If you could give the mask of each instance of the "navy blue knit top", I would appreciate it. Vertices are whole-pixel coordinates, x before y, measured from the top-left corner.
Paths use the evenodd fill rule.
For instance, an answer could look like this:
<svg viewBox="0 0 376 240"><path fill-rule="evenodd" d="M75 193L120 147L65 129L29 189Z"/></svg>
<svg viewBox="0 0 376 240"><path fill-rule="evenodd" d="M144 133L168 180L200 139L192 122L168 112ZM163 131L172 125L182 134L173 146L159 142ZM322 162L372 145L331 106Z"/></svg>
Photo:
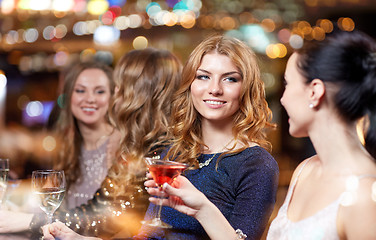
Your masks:
<svg viewBox="0 0 376 240"><path fill-rule="evenodd" d="M184 174L192 183L195 187L206 195L209 200L215 204L234 228L242 230L248 237L247 239L260 239L267 225L270 216L274 207L278 182L279 169L276 161L266 150L258 146L248 148L241 152L234 155L222 157L219 161L217 170L216 165L219 154L216 155L209 165L198 169L187 171ZM163 207L161 217L163 221L173 226L172 229L165 230L147 227L143 226L140 233L135 239L209 239L203 228L197 220L168 207ZM155 216L157 208L154 204L150 204L145 217L147 221ZM213 154L201 154L198 159L200 163L205 161L213 156Z"/></svg>

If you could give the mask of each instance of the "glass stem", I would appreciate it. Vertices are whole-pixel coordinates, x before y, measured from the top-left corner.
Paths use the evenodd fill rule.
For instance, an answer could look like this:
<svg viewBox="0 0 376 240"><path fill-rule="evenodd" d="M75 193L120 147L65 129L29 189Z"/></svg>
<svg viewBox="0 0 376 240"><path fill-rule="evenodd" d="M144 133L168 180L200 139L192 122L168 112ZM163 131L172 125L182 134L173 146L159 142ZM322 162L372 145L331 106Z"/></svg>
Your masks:
<svg viewBox="0 0 376 240"><path fill-rule="evenodd" d="M53 213L47 213L48 220L48 224L51 224L53 221Z"/></svg>
<svg viewBox="0 0 376 240"><path fill-rule="evenodd" d="M156 217L156 218L159 222L161 219L162 202L163 200L162 196L159 197L158 209ZM161 191L162 193L164 192L162 191Z"/></svg>

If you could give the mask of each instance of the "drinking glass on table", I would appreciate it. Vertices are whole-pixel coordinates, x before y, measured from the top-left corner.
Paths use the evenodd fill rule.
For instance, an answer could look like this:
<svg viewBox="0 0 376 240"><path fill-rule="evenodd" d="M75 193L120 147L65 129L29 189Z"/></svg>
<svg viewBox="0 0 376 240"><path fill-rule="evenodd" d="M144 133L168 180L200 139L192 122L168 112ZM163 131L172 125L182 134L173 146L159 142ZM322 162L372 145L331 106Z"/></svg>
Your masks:
<svg viewBox="0 0 376 240"><path fill-rule="evenodd" d="M0 159L0 209L1 207L6 193L7 187L8 176L9 168L9 159Z"/></svg>
<svg viewBox="0 0 376 240"><path fill-rule="evenodd" d="M162 187L164 183L172 184L175 178L179 176L184 170L188 168L188 165L183 163L162 160L150 158L146 158L145 160L149 170L154 180L158 186L161 192L163 193ZM160 198L156 217L148 221L142 221L142 224L154 227L171 228L170 224L165 223L161 220L162 198L161 196Z"/></svg>
<svg viewBox="0 0 376 240"><path fill-rule="evenodd" d="M56 210L61 204L65 194L66 186L64 171L46 170L38 170L32 172L32 192L36 195L39 202L39 207L47 214L48 218L48 223L52 223L53 215Z"/></svg>

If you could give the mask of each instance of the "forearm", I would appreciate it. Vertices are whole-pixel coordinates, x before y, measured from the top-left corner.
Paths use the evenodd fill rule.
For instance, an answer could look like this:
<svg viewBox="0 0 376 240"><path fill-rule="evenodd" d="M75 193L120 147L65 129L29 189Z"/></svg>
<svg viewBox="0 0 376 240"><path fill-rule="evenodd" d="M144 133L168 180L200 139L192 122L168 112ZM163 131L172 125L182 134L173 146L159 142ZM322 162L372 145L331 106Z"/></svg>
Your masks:
<svg viewBox="0 0 376 240"><path fill-rule="evenodd" d="M208 235L211 239L222 240L228 240L237 239L237 234L233 228L218 208L208 200L207 201L200 210L196 216L196 218L200 223L205 230Z"/></svg>

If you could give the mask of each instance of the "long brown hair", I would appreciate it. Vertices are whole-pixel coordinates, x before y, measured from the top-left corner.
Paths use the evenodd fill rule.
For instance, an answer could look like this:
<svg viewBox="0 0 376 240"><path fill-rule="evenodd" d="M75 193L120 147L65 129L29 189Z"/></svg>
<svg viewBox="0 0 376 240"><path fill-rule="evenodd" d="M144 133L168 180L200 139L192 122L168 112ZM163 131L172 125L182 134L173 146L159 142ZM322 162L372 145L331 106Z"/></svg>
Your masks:
<svg viewBox="0 0 376 240"><path fill-rule="evenodd" d="M205 54L214 52L225 55L231 59L238 68L242 76L243 81L240 99L240 108L234 116L233 134L235 142L241 142L244 147L230 152L234 153L242 151L249 145L249 142L254 142L269 150L271 149L271 144L267 141L265 130L273 125L271 122L272 115L265 98L265 93L264 84L260 77L260 72L255 53L244 43L236 39L219 35L214 35L201 42L193 51L190 55L183 69L181 85L177 92L173 102L172 123L172 131L174 139L173 145L167 155L168 158L198 166L197 165L197 157L201 154L202 150L205 145L202 140L201 117L194 107L191 96L190 87L196 76L196 72L200 65Z"/></svg>
<svg viewBox="0 0 376 240"><path fill-rule="evenodd" d="M99 69L105 73L109 81L111 96L112 96L114 92L113 71L111 67L104 63L100 62L83 62L75 65L66 73L64 80L63 92L60 98L59 105L59 115L55 127L55 132L58 141L57 154L56 158L54 158L54 169L64 170L68 184L68 186L74 182L80 176L81 172L79 165L79 156L81 153L81 146L83 141L82 136L79 130L76 119L73 115L71 109L71 99L75 84L80 74L87 69ZM109 122L108 116L107 119Z"/></svg>
<svg viewBox="0 0 376 240"><path fill-rule="evenodd" d="M180 81L182 65L178 59L170 52L166 50L159 50L151 48L147 48L142 50L132 50L122 57L117 64L114 71L114 76L116 84L116 91L113 104L110 110L110 119L117 127L121 135L120 150L121 162L127 164L119 164L115 172L110 172L114 176L126 180L134 174L130 168L135 169L139 169L139 165L143 163L144 156L152 155L154 150L159 147L166 145L171 138L168 134L168 129L170 124L171 105L172 97L177 88ZM125 170L122 166L126 166Z"/></svg>

